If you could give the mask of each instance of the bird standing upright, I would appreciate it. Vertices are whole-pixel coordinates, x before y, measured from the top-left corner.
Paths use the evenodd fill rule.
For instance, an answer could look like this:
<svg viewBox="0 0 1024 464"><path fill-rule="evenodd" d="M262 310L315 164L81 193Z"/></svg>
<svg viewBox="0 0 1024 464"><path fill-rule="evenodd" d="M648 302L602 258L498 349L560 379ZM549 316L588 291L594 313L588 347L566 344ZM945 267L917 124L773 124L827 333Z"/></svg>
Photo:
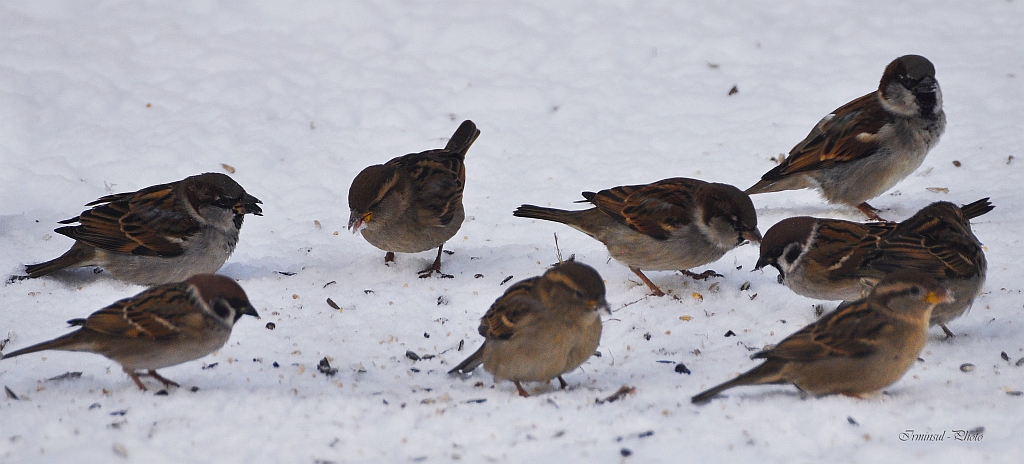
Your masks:
<svg viewBox="0 0 1024 464"><path fill-rule="evenodd" d="M750 194L809 188L817 188L828 202L855 206L872 220L882 220L868 201L880 195L908 176L920 166L930 149L936 145L945 128L946 118L942 106L942 96L932 63L920 55L905 55L894 60L886 67L877 90L847 103L820 120L803 141L796 145L783 162L763 175L761 180L745 191Z"/></svg>

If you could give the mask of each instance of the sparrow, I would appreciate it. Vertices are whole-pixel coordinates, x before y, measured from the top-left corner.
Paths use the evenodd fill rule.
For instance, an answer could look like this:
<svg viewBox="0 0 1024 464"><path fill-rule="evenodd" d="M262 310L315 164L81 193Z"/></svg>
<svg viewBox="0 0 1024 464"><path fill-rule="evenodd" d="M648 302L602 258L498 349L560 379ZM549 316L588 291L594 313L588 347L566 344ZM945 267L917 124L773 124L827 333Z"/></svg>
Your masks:
<svg viewBox="0 0 1024 464"><path fill-rule="evenodd" d="M953 301L952 293L926 273L909 271L892 275L880 281L866 298L842 303L838 308L786 338L773 347L754 354L752 359L765 359L764 363L731 380L692 397L692 403L704 403L725 390L742 385L792 384L802 391L815 395L838 393L855 397L875 392L898 381L917 359L926 342L929 317L935 305Z"/></svg>
<svg viewBox="0 0 1024 464"><path fill-rule="evenodd" d="M612 257L626 264L651 290L655 296L663 296L664 292L644 275L643 270L679 270L692 277L705 279L710 276L721 276L711 271L696 275L687 269L718 261L726 252L748 241L760 241L756 213L750 198L734 186L686 178L669 178L645 185L620 186L598 192L583 192L584 202L592 203L595 207L587 210L568 211L524 204L514 211L514 216L560 222L585 233L605 244Z"/></svg>
<svg viewBox="0 0 1024 464"><path fill-rule="evenodd" d="M761 180L745 191L749 194L755 194L809 188L817 188L829 203L854 206L873 220L882 220L867 201L880 195L916 170L922 163L929 150L937 144L946 124L940 88L935 78L934 66L928 59L917 55L905 55L894 60L886 67L877 90L847 103L820 120L803 141L796 145L783 162L763 175Z"/></svg>
<svg viewBox="0 0 1024 464"><path fill-rule="evenodd" d="M441 257L444 243L456 234L465 218L464 208L462 202L465 179L464 159L467 151L481 133L472 121L466 120L459 127L444 148L409 154L394 158L382 165L372 165L361 171L352 182L348 198L350 213L348 228L354 233L360 232L368 242L378 248L386 251L385 264L394 262L395 252L412 253L421 252L437 247L437 256L432 265L419 273L422 279L440 271ZM442 273L442 277L453 277Z"/></svg>
<svg viewBox="0 0 1024 464"><path fill-rule="evenodd" d="M563 389L568 385L561 375L577 368L593 354L599 345L602 329L600 311L609 312L605 296L605 287L601 276L590 266L571 260L556 265L538 277L533 277L516 283L494 302L482 318L478 331L486 339L479 349L451 370L448 374L469 373L481 365L498 380L512 380L521 396L530 396L520 382L546 382L556 377Z"/></svg>
<svg viewBox="0 0 1024 464"><path fill-rule="evenodd" d="M221 348L228 341L233 325L244 315L259 316L241 287L231 279L220 275L198 274L185 281L152 287L132 297L121 300L94 313L84 319L73 319L67 322L72 326L80 328L63 336L0 356L5 359L47 350L89 352L99 354L117 362L141 390L147 390L139 377L145 375L155 378L167 387L178 384L159 375L156 370L201 358Z"/></svg>
<svg viewBox="0 0 1024 464"><path fill-rule="evenodd" d="M982 245L972 231L969 220L987 213L995 207L985 198L960 207L948 202L932 203L901 223L861 223L832 219L793 217L779 222L767 231L761 244L760 255L755 270L770 265L779 270L779 281L800 295L826 300L852 300L862 298L885 276L904 269L912 269L931 275L950 288L957 297L956 302L937 306L932 312L931 325L939 325L948 337L955 336L945 325L964 314L981 291L985 280L987 264Z"/></svg>
<svg viewBox="0 0 1024 464"><path fill-rule="evenodd" d="M261 201L245 192L243 188L228 176L220 173L204 173L175 182L148 187L135 192L108 195L85 205L93 207L76 217L58 222L62 224L80 223L54 229L58 233L76 240L71 248L58 258L45 262L26 266L26 275L14 279L41 277L66 268L89 266L100 266L116 278L131 283L149 286L181 281L193 275L216 272L230 256L236 245L245 214L262 215Z"/></svg>

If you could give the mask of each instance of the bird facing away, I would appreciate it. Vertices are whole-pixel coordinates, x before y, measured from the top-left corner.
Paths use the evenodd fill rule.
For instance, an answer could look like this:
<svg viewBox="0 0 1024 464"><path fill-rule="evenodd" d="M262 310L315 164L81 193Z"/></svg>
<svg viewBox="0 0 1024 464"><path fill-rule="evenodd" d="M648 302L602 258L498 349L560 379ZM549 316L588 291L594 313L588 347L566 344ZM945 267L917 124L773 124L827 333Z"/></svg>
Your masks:
<svg viewBox="0 0 1024 464"><path fill-rule="evenodd" d="M608 310L605 294L605 287L600 275L590 266L570 260L554 266L541 276L527 279L516 283L494 302L481 320L479 332L485 339L480 348L448 373L469 373L481 365L498 381L511 379L522 397L530 396L520 382L546 382L557 377L562 388L568 386L562 375L577 368L593 355L599 344L602 328L600 312Z"/></svg>
<svg viewBox="0 0 1024 464"><path fill-rule="evenodd" d="M655 296L663 296L664 292L644 275L643 270L678 270L696 279L718 275L711 271L696 275L687 269L718 261L726 252L748 241L760 241L755 209L749 197L734 186L686 178L671 178L644 185L620 186L598 192L583 192L584 198L596 207L585 210L569 211L524 204L514 211L514 216L558 222L577 229L605 244L611 256L627 265L651 290Z"/></svg>
<svg viewBox="0 0 1024 464"><path fill-rule="evenodd" d="M935 146L944 130L946 122L941 93L932 63L921 55L907 55L895 59L886 67L877 90L847 103L820 120L803 141L796 145L783 162L763 175L761 180L747 190L747 194L755 194L809 188L817 188L828 202L856 207L873 220L882 220L868 201L880 195L908 176L920 166L930 149Z"/></svg>
<svg viewBox="0 0 1024 464"><path fill-rule="evenodd" d="M786 338L772 348L754 354L752 358L766 360L762 364L733 379L692 397L692 403L704 403L725 390L742 385L792 384L802 391L813 395L840 394L856 397L878 391L900 379L917 359L927 340L928 320L936 304L952 302L952 294L927 274L911 271L889 276L878 284L865 299L840 304L837 309Z"/></svg>
<svg viewBox="0 0 1024 464"><path fill-rule="evenodd" d="M134 192L109 195L87 204L93 207L70 219L59 222L63 224L80 223L54 230L75 240L74 245L61 256L50 261L26 266L27 278L36 278L67 268L99 265L119 280L141 285L156 285L184 280L193 275L217 272L236 247L245 214L262 215L259 201L228 176L220 173L205 173L171 183L156 185Z"/></svg>
<svg viewBox="0 0 1024 464"><path fill-rule="evenodd" d="M5 359L46 350L91 352L102 355L118 363L141 390L147 389L138 376L148 375L169 386L178 384L159 375L156 370L201 358L221 348L228 340L234 324L245 314L260 318L241 287L231 279L216 275L201 274L190 277L187 281L156 286L99 310L84 319L73 319L67 322L78 329L63 336L0 356Z"/></svg>
<svg viewBox="0 0 1024 464"><path fill-rule="evenodd" d="M983 247L971 229L969 220L990 212L994 207L986 198L960 207L948 202L932 203L901 223L859 223L832 219L797 217L785 219L768 230L761 244L761 255L754 269L771 265L779 271L779 281L797 293L812 298L839 300L852 300L862 298L886 275L906 269L912 269L932 275L957 295L956 302L940 304L932 311L931 324L940 326L949 338L953 336L946 324L966 313L981 290L985 281L987 265Z"/></svg>
<svg viewBox="0 0 1024 464"><path fill-rule="evenodd" d="M360 232L370 244L387 252L385 256L386 264L394 261L394 252L415 253L437 248L437 257L432 265L420 272L420 277L425 278L437 272L443 277L452 277L439 272L444 243L456 234L465 218L462 200L466 175L464 161L466 153L480 133L472 121L466 120L457 129L445 147L397 157L382 165L372 165L360 172L352 182L348 198L350 213L348 227L354 233Z"/></svg>

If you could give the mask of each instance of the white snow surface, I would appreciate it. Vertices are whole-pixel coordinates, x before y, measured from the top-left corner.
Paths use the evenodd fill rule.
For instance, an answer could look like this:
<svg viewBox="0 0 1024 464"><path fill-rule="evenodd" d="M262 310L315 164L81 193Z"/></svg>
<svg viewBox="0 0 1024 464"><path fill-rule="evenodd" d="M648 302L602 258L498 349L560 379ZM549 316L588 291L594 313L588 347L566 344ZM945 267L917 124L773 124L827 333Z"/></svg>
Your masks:
<svg viewBox="0 0 1024 464"><path fill-rule="evenodd" d="M1024 356L1021 239L1024 163L1024 2L1019 0L799 1L301 1L3 1L0 5L0 268L7 276L64 252L73 242L51 230L101 196L234 167L233 178L264 202L264 217L247 217L238 248L220 272L239 281L264 319L242 318L227 346L206 358L160 371L183 385L162 396L140 391L114 362L90 353L45 352L0 362L0 382L21 399L0 397L0 462L545 462L557 459L590 462L1019 462L1022 451L1024 366L1014 366ZM577 209L580 192L683 176L749 187L831 110L874 89L887 62L908 52L924 55L935 63L948 117L948 130L918 171L872 203L897 221L936 200L964 203L990 196L997 209L973 222L988 251L989 280L970 313L949 325L959 336L949 341L935 328L918 364L876 398L802 397L793 386L743 387L700 407L689 396L757 365L748 355L813 321L816 303L777 284L775 270L753 271L757 246L744 245L708 267L725 275L702 283L672 272L650 272L651 279L676 297L654 298L601 244L563 225L512 217L511 211L522 202ZM478 318L512 282L540 274L557 260L553 232L563 253L595 267L606 280L613 315L606 318L599 356L565 376L571 388L529 383L533 396L525 399L481 370L465 380L444 373L479 345ZM349 181L364 167L407 153L441 147L462 120L473 119L483 133L467 155L466 219L442 265L454 279L416 278L434 253L399 254L396 266L383 266L383 252L345 230ZM65 322L144 290L85 269L0 287L0 336L8 351L67 333ZM754 196L761 232L787 216L812 215L861 220L860 212L824 203L813 190ZM907 430L947 435L939 442L901 441ZM984 427L980 441L956 441L953 432ZM597 404L626 384L637 390L618 401ZM324 356L339 372L329 378L316 369ZM83 373L76 380L46 380L69 371ZM406 350L435 357L413 362Z"/></svg>

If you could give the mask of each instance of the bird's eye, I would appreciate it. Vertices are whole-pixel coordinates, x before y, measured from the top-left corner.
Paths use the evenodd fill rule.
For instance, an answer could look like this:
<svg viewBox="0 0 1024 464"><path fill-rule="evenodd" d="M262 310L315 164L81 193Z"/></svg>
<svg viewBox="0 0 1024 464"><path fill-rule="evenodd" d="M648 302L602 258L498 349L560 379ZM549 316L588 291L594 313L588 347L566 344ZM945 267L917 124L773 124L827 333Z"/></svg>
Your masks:
<svg viewBox="0 0 1024 464"><path fill-rule="evenodd" d="M217 300L213 305L213 309L215 313L223 319L227 319L232 313L232 309L228 303L223 300Z"/></svg>
<svg viewBox="0 0 1024 464"><path fill-rule="evenodd" d="M214 200L213 205L222 208L228 209L232 208L237 201L237 199L230 198L225 196L219 196Z"/></svg>
<svg viewBox="0 0 1024 464"><path fill-rule="evenodd" d="M585 296L584 292L580 290L575 290L575 292L574 293L577 298L584 298Z"/></svg>
<svg viewBox="0 0 1024 464"><path fill-rule="evenodd" d="M911 287L910 292L913 295L918 295L922 293L922 291L920 287L914 286L915 287Z"/></svg>

